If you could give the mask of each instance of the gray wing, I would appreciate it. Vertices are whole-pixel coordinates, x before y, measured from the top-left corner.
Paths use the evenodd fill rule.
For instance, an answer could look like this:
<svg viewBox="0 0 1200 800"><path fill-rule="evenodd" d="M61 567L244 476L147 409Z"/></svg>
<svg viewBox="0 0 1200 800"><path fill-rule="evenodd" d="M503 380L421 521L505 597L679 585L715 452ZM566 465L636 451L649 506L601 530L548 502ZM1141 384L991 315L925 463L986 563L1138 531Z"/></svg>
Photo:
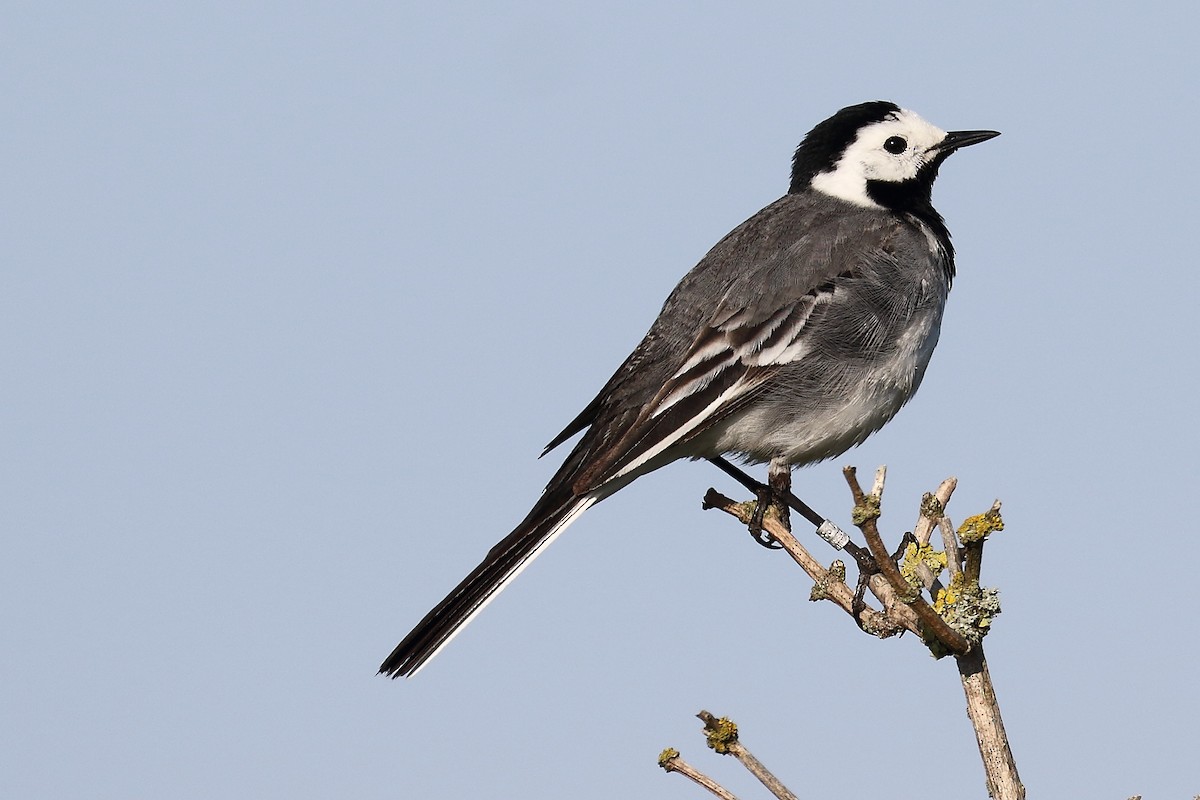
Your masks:
<svg viewBox="0 0 1200 800"><path fill-rule="evenodd" d="M751 400L781 367L804 357L822 317L837 316L851 291L871 288L865 265L897 261L896 248L908 250L921 235L891 214L847 207L844 203L803 194L785 196L749 219L717 244L674 290L647 335L591 403L546 449L551 449L584 428L589 428L550 486L568 480L579 495L636 470L664 450L695 437Z"/></svg>

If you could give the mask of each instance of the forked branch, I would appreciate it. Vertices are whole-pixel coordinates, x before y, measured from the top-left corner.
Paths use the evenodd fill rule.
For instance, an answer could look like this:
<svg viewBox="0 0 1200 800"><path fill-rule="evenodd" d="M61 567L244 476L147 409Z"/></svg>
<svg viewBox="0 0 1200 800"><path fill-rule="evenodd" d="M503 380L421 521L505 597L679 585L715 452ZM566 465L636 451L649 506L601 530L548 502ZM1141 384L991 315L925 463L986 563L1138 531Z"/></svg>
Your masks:
<svg viewBox="0 0 1200 800"><path fill-rule="evenodd" d="M986 773L989 795L996 800L1024 800L1025 792L1018 775L983 652L982 641L999 609L996 591L979 586L983 547L990 533L1003 529L999 500L985 513L967 518L956 533L944 512L957 483L952 477L922 498L919 517L901 557L889 554L877 527L886 472L882 466L876 473L870 494L863 491L853 467L843 470L854 501L853 521L866 539L866 548L847 542L839 529L791 494L781 499L816 525L824 540L854 555L859 568L857 590L848 586L845 563L836 560L827 568L811 555L774 512L755 516L756 501L739 503L710 488L703 507L721 509L746 525L761 518L762 527L813 580L812 600L829 600L852 617L860 629L882 639L907 630L918 634L936 657L954 655ZM738 743L736 725L702 711L710 748L737 756L780 799L795 797ZM722 798L733 796L681 760L677 751L667 750L659 760L664 769L685 774ZM726 462L717 465L760 496L762 486ZM933 551L930 542L934 530L939 530L945 551ZM881 605L872 609L865 599L867 589ZM842 536L830 539L830 528Z"/></svg>

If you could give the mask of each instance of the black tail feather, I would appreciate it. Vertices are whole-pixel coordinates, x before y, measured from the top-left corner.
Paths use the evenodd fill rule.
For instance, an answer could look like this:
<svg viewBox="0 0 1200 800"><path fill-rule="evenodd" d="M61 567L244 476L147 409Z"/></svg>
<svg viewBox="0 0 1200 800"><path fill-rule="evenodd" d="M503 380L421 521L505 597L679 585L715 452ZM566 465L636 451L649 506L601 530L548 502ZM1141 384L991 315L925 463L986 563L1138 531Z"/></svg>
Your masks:
<svg viewBox="0 0 1200 800"><path fill-rule="evenodd" d="M423 618L382 663L379 672L392 677L411 676L439 651L504 584L520 566L530 559L554 532L559 525L575 508L580 498L569 494L559 497L544 496L521 524L490 550L480 565Z"/></svg>

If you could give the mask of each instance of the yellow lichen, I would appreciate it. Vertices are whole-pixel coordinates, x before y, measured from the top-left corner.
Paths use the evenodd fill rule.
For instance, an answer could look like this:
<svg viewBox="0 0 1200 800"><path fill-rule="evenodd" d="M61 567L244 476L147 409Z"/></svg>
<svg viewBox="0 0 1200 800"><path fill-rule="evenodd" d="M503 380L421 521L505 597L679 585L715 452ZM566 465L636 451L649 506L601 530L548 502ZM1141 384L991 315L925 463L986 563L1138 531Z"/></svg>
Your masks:
<svg viewBox="0 0 1200 800"><path fill-rule="evenodd" d="M860 526L870 520L877 519L880 515L880 498L875 495L867 495L863 497L862 503L855 506L852 512L852 521L856 526Z"/></svg>
<svg viewBox="0 0 1200 800"><path fill-rule="evenodd" d="M737 725L726 717L721 718L709 724L706 731L706 737L708 746L719 754L727 754L731 746L737 742L738 738Z"/></svg>
<svg viewBox="0 0 1200 800"><path fill-rule="evenodd" d="M934 549L929 545L919 546L914 542L910 542L906 547L903 560L900 566L900 572L910 587L919 591L924 584L920 574L920 568L923 564L935 577L948 565L945 553Z"/></svg>
<svg viewBox="0 0 1200 800"><path fill-rule="evenodd" d="M960 526L957 533L960 541L966 544L985 540L989 534L1005 529L999 510L993 510L966 518Z"/></svg>

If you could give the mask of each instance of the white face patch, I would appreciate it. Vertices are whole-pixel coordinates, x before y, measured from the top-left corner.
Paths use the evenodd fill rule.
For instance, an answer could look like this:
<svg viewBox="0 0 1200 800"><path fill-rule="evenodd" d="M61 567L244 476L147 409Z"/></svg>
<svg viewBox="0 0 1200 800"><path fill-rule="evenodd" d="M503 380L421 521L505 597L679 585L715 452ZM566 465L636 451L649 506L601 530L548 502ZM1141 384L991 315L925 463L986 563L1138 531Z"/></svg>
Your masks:
<svg viewBox="0 0 1200 800"><path fill-rule="evenodd" d="M920 168L929 161L930 150L943 141L947 133L927 122L912 111L900 110L883 121L866 126L861 130L832 170L817 174L812 181L812 187L824 193L864 207L879 207L866 193L867 180L873 180L899 183L916 177Z"/></svg>

